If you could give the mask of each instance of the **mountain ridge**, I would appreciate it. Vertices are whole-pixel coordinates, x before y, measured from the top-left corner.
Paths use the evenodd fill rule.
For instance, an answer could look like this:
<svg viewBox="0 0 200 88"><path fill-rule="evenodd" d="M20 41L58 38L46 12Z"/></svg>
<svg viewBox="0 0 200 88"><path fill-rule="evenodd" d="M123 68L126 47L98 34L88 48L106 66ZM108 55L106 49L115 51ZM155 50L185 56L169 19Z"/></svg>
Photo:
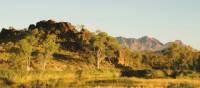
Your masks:
<svg viewBox="0 0 200 88"><path fill-rule="evenodd" d="M151 51L155 49L159 48L164 45L164 44L155 38L147 36L145 36L138 38L127 38L123 37L119 36L121 37L116 37L120 44L125 47L129 48L134 51L140 51L151 50Z"/></svg>
<svg viewBox="0 0 200 88"><path fill-rule="evenodd" d="M199 51L199 50L192 47L184 43L180 40L176 40L167 42L168 43L163 43L157 39L153 37L147 36L143 36L139 38L128 38L120 36L121 37L116 37L119 42L124 48L128 48L133 51L161 51L163 49L169 48L172 44L176 44L184 46L190 48L194 51Z"/></svg>

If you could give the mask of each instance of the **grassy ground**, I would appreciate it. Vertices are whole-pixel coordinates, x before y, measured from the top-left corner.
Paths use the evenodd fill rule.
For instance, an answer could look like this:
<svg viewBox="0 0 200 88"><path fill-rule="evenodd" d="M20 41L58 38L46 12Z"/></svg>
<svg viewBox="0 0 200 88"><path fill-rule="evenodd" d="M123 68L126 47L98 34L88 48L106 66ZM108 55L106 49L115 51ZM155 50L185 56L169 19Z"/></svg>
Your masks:
<svg viewBox="0 0 200 88"><path fill-rule="evenodd" d="M14 83L7 81L2 81L2 79L1 78L0 84L2 88L11 88L16 87L23 88L70 88L92 88L96 87L107 88L111 88L115 87L120 88L126 88L130 87L135 88L200 88L200 80L198 79L187 79L183 78L173 79L146 79L131 77L132 78L117 77L113 77L103 78L99 77L89 78L80 78L80 79L73 75L66 74L66 78L63 74L62 78L55 75L53 75L57 77L53 78L39 79L35 80L31 77L24 76L26 79L22 79L22 78L15 83ZM28 81L27 79L31 79L33 80ZM38 77L34 76L36 77L35 79ZM22 80L23 80L25 81L23 82ZM51 77L53 77L52 75ZM21 83L20 81L21 80Z"/></svg>
<svg viewBox="0 0 200 88"><path fill-rule="evenodd" d="M169 78L157 79L149 79L130 77L120 77L121 73L120 69L116 69L114 65L104 63L101 67L101 70L97 70L95 65L84 63L81 61L80 57L75 57L77 53L73 53L73 56L70 60L66 61L67 60L58 59L60 60L54 60L47 66L47 70L43 72L44 71L40 70L41 66L35 62L34 65L37 70L33 70L29 72L22 70L15 71L15 70L9 68L8 64L1 64L0 67L1 67L0 72L0 88L70 88L86 88L90 87L95 88L93 87L110 88L130 88L128 87L137 88L200 88L200 79L195 79L195 77L199 77L199 75L192 77L185 78L179 77L176 79ZM70 52L64 52L65 54L63 55L71 55L72 53ZM161 75L158 71L155 75L157 76ZM60 53L58 54L62 54L64 53ZM196 74L191 74L194 75Z"/></svg>
<svg viewBox="0 0 200 88"><path fill-rule="evenodd" d="M0 72L0 88L90 88L94 88L98 87L103 88L131 88L200 88L200 79L196 78L187 78L179 77L176 79L168 78L152 79L148 79L132 77L120 77L120 70L116 69L104 68L102 68L102 70L91 69L93 68L83 69L73 68L74 66L69 67L69 68L63 71L52 71L50 70L42 72L40 70L39 72L35 71L26 72L10 70L6 69L5 70L1 69ZM105 66L103 67L107 67L109 66Z"/></svg>

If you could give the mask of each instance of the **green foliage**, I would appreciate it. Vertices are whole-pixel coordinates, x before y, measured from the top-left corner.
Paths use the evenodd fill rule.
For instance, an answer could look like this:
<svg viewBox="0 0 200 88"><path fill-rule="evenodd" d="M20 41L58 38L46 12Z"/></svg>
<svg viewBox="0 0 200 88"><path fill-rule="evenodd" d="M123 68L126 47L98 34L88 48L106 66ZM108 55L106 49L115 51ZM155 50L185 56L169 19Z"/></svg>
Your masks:
<svg viewBox="0 0 200 88"><path fill-rule="evenodd" d="M166 78L167 77L165 73L161 70L153 70L151 76L153 78Z"/></svg>
<svg viewBox="0 0 200 88"><path fill-rule="evenodd" d="M100 33L99 33L95 36L92 37L90 41L91 43L91 47L94 49L98 50L99 49L103 50L105 48L105 44L104 44L106 41L107 34L102 32Z"/></svg>
<svg viewBox="0 0 200 88"><path fill-rule="evenodd" d="M45 40L42 44L43 50L44 48L43 57L44 57L43 60L43 70L47 69L46 68L46 65L52 58L53 53L55 53L59 47L57 43L56 45L56 42L57 36L53 34L50 34L49 36L48 34Z"/></svg>
<svg viewBox="0 0 200 88"><path fill-rule="evenodd" d="M45 40L42 44L43 47L45 51L44 54L45 52L45 56L52 55L59 47L57 43L56 45L56 39L57 39L56 35L52 34L49 35L48 34Z"/></svg>
<svg viewBox="0 0 200 88"><path fill-rule="evenodd" d="M15 58L16 59L15 62L16 60L15 64L19 63L20 61L22 64L21 68L24 68L26 65L26 70L29 71L31 70L30 66L31 62L31 58L33 50L33 44L35 43L35 39L34 36L30 35L28 36L27 36L23 39L22 39L18 42L17 43L18 47L19 45L19 51L20 52L16 53Z"/></svg>
<svg viewBox="0 0 200 88"><path fill-rule="evenodd" d="M127 52L126 53L127 60L126 60L129 65L133 67L137 67L139 66L140 68L144 66L148 67L148 68L164 70L164 69L179 70L190 70L199 71L199 59L198 59L200 54L197 54L199 53L193 51L190 47L176 44L173 44L172 46L165 50L161 52L135 52L131 53ZM130 62L133 61L135 62Z"/></svg>
<svg viewBox="0 0 200 88"><path fill-rule="evenodd" d="M105 58L111 58L116 57L119 55L115 53L120 49L120 46L116 39L110 36L108 36L108 34L104 32L99 32L101 31L97 32L97 34L92 36L90 40L90 47L96 57L97 64L97 68L99 68L99 64L100 64L102 60L105 60Z"/></svg>

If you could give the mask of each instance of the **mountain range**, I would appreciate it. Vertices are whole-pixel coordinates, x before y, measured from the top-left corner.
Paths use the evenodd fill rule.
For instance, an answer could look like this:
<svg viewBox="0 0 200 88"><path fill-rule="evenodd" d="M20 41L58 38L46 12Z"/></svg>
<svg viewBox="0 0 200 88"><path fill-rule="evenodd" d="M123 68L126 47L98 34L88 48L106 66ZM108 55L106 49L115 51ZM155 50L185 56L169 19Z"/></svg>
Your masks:
<svg viewBox="0 0 200 88"><path fill-rule="evenodd" d="M190 48L195 51L197 51L197 50L185 44L180 40L176 40L172 42L169 42L165 44L158 40L158 39L151 37L147 36L143 36L143 37L136 39L138 38L127 38L123 37L119 36L121 37L116 37L119 42L124 48L128 48L132 51L161 51L168 48L173 44L176 44L184 46Z"/></svg>

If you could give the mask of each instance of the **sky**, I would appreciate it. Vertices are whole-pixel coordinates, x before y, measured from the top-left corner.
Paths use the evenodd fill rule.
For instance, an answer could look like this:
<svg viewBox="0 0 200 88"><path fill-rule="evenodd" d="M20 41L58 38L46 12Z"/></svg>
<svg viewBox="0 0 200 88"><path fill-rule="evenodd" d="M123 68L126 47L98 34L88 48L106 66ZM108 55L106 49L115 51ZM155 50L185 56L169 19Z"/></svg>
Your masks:
<svg viewBox="0 0 200 88"><path fill-rule="evenodd" d="M51 19L57 21L65 21L73 23L75 25L79 25L83 24L92 31L101 30L107 32L113 36L122 36L130 38L138 38L144 36L148 36L156 38L164 43L171 41L177 40L181 40L185 43L195 48L200 49L200 0L0 0L0 28L7 27L11 26L17 28L28 28L29 24L33 24L41 20L46 20Z"/></svg>

